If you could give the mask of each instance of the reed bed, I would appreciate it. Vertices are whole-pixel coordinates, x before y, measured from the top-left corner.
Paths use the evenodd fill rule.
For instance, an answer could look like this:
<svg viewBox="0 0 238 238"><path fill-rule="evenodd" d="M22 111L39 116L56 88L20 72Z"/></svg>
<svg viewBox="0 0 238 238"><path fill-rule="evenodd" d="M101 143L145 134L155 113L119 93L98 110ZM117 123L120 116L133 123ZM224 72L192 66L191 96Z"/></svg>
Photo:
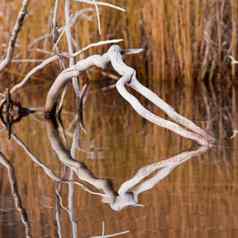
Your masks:
<svg viewBox="0 0 238 238"><path fill-rule="evenodd" d="M138 0L107 0L128 10L124 13L107 8L99 7L101 23L101 36L98 31L96 12L93 5L84 4L72 1L73 12L75 13L83 8L93 8L84 17L80 18L72 29L75 42L75 48L81 48L90 43L113 38L124 38L123 47L142 47L146 49L144 55L128 58L129 63L136 67L139 77L149 79L150 83L156 80L171 80L182 79L189 84L195 80L207 80L222 79L225 74L235 78L237 71L234 66L227 65L225 60L227 55L237 56L238 18L238 2L234 0L193 0L189 1L179 0L150 0L146 1ZM53 44L51 36L40 40L40 37L50 32L50 27L54 2L53 0L38 1L32 0L29 6L29 13L18 39L14 59L29 59L40 60L48 56L40 50L52 51ZM0 55L4 55L9 36L20 6L20 1L1 0L0 5L0 28L2 33L0 39ZM37 62L14 62L4 72L19 75L25 75ZM62 5L59 9L58 23L59 27L64 26L64 9ZM92 53L102 53L106 46L88 51L79 57L85 57ZM59 45L61 51L67 50L67 43L64 35ZM45 75L52 75L56 68L51 66L45 70Z"/></svg>

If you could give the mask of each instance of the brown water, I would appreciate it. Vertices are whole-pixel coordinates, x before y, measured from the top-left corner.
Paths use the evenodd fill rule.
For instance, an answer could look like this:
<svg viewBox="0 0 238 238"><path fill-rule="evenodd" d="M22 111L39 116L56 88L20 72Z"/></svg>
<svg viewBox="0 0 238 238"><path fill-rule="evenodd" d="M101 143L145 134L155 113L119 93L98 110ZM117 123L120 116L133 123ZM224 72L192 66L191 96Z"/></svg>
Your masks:
<svg viewBox="0 0 238 238"><path fill-rule="evenodd" d="M153 86L153 90L173 106L179 112L215 134L218 140L218 145L208 151L181 164L159 181L160 174L155 172L149 176L155 180L152 187L138 196L139 202L145 207L127 207L119 211L114 211L109 205L102 202L100 197L91 194L76 185L58 184L49 177L43 169L26 154L23 147L16 143L13 137L9 141L7 131L0 131L0 151L5 156L1 163L0 170L0 238L6 238L15 237L19 238L27 236L41 238L52 237L74 237L85 238L102 234L102 222L105 222L105 234L111 234L124 231L130 232L119 237L133 237L140 238L144 237L183 238L233 238L238 237L238 209L237 205L238 191L238 138L229 139L233 128L237 128L237 100L236 91L233 86L211 86L197 85L192 87L164 82ZM103 83L94 83L91 88L85 107L85 122L88 134L82 134L80 140L80 148L77 152L77 160L83 162L91 172L98 178L110 179L115 190L119 189L122 184L133 177L139 169L147 165L164 160L183 152L197 150L199 146L168 131L143 120L134 111L119 95L115 89L102 91ZM14 132L25 144L34 156L58 176L66 178L71 173L59 159L52 147L52 142L49 133L50 127L40 113L27 116L14 126ZM30 85L19 96L23 105L33 107L43 107L47 85L38 85ZM62 114L62 119L66 131L74 117L74 103L73 96L69 94L65 103L65 109ZM146 106L161 116L165 116L161 111L144 101ZM66 135L65 148L70 148L71 142L70 132ZM97 191L93 185L87 185L91 190ZM79 181L75 175L74 179ZM142 183L148 181L144 179Z"/></svg>

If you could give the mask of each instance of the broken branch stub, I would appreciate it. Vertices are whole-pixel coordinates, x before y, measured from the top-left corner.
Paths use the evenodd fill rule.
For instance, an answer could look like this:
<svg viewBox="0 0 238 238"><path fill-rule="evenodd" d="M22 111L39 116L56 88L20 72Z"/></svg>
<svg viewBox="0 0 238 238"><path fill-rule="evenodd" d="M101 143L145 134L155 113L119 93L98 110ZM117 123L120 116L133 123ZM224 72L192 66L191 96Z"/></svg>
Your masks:
<svg viewBox="0 0 238 238"><path fill-rule="evenodd" d="M185 117L176 112L173 107L168 104L152 91L141 84L137 79L135 70L124 63L122 54L126 52L117 45L112 45L106 53L102 55L94 55L82 60L60 73L51 87L48 93L45 106L46 115L53 114L56 107L59 96L64 86L69 82L72 77L81 75L80 73L94 66L101 68L105 68L110 63L116 72L121 75L121 77L116 84L116 88L121 96L130 104L139 115L151 122L159 126L167 129L186 138L191 139L199 143L199 144L208 146L216 141L214 138L207 134L207 132ZM126 86L129 86L141 94L167 114L174 122L162 118L149 111L141 104L137 98L127 91Z"/></svg>

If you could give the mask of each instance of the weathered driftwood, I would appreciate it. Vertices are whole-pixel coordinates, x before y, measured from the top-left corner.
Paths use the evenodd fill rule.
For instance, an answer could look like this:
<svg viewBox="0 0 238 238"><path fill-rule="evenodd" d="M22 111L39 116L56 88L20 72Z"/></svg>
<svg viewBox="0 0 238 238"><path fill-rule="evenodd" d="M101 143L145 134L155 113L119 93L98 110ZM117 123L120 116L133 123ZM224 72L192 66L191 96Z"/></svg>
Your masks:
<svg viewBox="0 0 238 238"><path fill-rule="evenodd" d="M23 24L25 17L27 13L27 9L29 2L29 0L23 0L22 3L21 8L17 17L15 25L12 31L11 36L9 41L7 50L5 58L0 62L0 71L2 71L11 61L14 53L15 45L17 38Z"/></svg>
<svg viewBox="0 0 238 238"><path fill-rule="evenodd" d="M172 107L164 101L157 95L149 89L142 85L136 78L136 71L132 68L126 65L123 61L123 55L124 51L117 45L112 45L104 55L94 55L80 61L73 66L66 69L60 73L49 90L46 101L45 108L46 114L53 114L56 107L57 102L62 90L72 77L76 77L86 70L94 66L104 69L110 62L116 72L121 75L121 77L116 84L116 87L121 96L130 104L139 115L157 125L172 131L186 138L196 141L202 145L209 145L209 143L214 143L214 139L210 136L205 131L190 120L176 112L173 107ZM176 123L164 119L154 114L148 110L140 103L138 99L127 91L126 86L130 87L137 91L162 110Z"/></svg>

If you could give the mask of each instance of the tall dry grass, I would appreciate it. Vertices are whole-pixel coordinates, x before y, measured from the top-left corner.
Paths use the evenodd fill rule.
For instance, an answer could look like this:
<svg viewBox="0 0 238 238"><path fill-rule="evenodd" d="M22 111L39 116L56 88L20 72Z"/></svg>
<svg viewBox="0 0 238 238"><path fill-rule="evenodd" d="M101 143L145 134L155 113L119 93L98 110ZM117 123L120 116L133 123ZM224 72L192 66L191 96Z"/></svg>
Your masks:
<svg viewBox="0 0 238 238"><path fill-rule="evenodd" d="M74 28L73 32L77 47L82 47L90 43L111 38L118 38L122 37L124 40L124 47L144 47L146 50L144 55L132 57L128 59L129 63L136 67L139 75L151 81L156 80L174 80L183 78L187 82L192 82L193 79L205 79L210 80L218 78L223 78L225 74L233 75L234 80L237 72L234 67L232 70L229 65L225 64L225 57L231 53L235 58L238 52L237 48L238 18L238 2L234 0L192 0L188 1L180 0L150 0L146 1L138 0L109 0L107 1L128 8L126 13L117 12L111 9L100 7L100 12L102 27L102 35L98 35L96 17L95 12L90 13L91 21L80 18ZM51 38L40 41L29 50L29 44L42 35L50 31L50 17L54 1L50 0L40 1L32 0L29 7L29 15L25 22L24 27L20 35L15 56L21 58L27 58L40 59L47 56L35 50L41 49L52 50L52 42ZM17 12L19 8L20 2L15 0L11 1L5 0L0 1L0 29L2 33L0 39L0 55L4 54L5 46L14 23ZM14 63L6 71L19 75L25 74L34 65L27 63ZM61 3L58 22L61 27L64 23L64 17L63 0ZM84 4L73 3L73 13L83 8L92 7ZM59 46L62 51L68 49L64 38ZM104 50L102 46L100 49L89 51L87 54L94 52L101 52ZM45 70L46 75L54 69L49 67Z"/></svg>
<svg viewBox="0 0 238 238"><path fill-rule="evenodd" d="M195 78L203 79L223 76L228 68L224 60L227 54L237 55L237 16L238 12L237 5L237 1L215 0L195 0L191 1L173 0L162 0L160 1L152 0L145 3L143 11L146 21L146 32L149 32L150 46L153 64L152 69L154 75L158 75L160 79L175 79L182 76L190 81Z"/></svg>

